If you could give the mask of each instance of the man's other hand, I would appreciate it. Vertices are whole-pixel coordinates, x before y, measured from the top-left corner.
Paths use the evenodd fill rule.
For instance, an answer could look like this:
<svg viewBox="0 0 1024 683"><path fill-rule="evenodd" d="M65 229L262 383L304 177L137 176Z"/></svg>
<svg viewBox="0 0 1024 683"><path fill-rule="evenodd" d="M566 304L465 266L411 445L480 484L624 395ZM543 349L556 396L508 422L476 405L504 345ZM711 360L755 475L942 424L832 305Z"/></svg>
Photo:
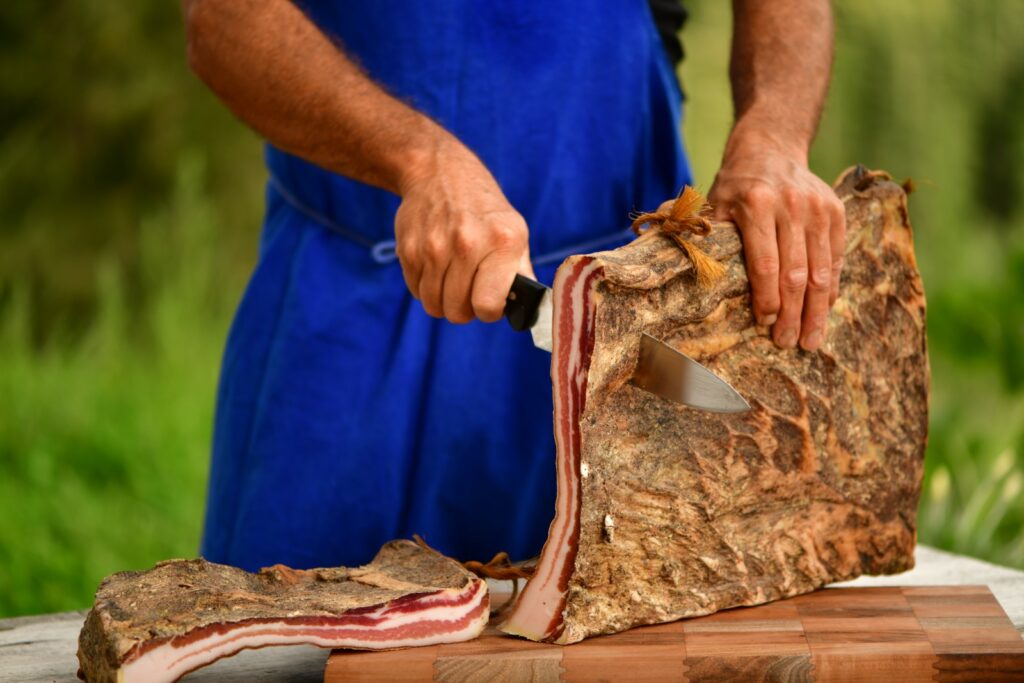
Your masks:
<svg viewBox="0 0 1024 683"><path fill-rule="evenodd" d="M741 231L752 293L753 314L760 324L771 325L774 342L785 349L799 346L810 351L819 347L825 337L828 311L837 296L845 242L845 209L830 187L808 170L807 158L825 100L833 53L833 18L829 0L733 0L734 20L730 69L736 122L726 146L722 165L709 196L719 219L732 219Z"/></svg>
<svg viewBox="0 0 1024 683"><path fill-rule="evenodd" d="M843 204L828 185L808 170L806 163L799 154L789 154L770 145L744 144L734 137L709 195L717 219L735 221L741 233L752 294L753 314L760 325L772 326L772 338L779 347L792 348L798 344L807 351L817 349L824 339L829 309L837 297L845 243L845 212Z"/></svg>
<svg viewBox="0 0 1024 683"><path fill-rule="evenodd" d="M485 322L494 322L502 317L506 299L517 272L535 278L529 258L528 229L524 219L509 203L492 175L476 157L456 143L446 150L432 152L411 169L401 184L402 201L395 218L396 250L407 286L429 315L462 324L477 318Z"/></svg>

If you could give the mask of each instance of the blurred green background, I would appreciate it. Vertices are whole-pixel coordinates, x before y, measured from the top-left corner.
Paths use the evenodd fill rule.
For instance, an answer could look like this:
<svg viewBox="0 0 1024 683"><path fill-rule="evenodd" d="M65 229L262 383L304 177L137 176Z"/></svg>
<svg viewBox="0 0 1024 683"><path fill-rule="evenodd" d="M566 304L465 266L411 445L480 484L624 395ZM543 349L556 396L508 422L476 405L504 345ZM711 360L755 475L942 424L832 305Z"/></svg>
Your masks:
<svg viewBox="0 0 1024 683"><path fill-rule="evenodd" d="M264 178L259 140L224 110L186 68L178 4L164 0L0 3L0 616L86 607L100 578L114 571L149 566L156 560L197 553L218 362L230 318L255 260ZM854 161L916 180L919 190L910 200L918 253L928 295L933 398L920 538L925 543L1024 568L1024 36L1024 16L1017 2L932 0L927 3L843 0L837 4L838 41L835 77L811 165L829 181ZM688 56L681 73L690 98L685 127L700 186L709 189L732 117L726 74L731 20L727 2L695 0L684 35Z"/></svg>

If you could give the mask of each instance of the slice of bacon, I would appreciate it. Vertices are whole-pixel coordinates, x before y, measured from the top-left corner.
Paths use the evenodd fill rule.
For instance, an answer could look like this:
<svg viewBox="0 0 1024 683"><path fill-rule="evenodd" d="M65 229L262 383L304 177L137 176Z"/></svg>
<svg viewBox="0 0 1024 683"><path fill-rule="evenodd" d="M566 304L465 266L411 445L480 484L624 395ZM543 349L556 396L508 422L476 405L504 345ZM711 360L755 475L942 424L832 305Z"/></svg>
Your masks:
<svg viewBox="0 0 1024 683"><path fill-rule="evenodd" d="M102 582L79 639L80 677L91 683L170 683L191 671L248 648L307 643L326 648L385 649L458 642L477 637L490 617L487 584L461 567L457 562L409 541L394 541L384 546L371 564L355 569L344 568L296 570L278 566L254 574L201 560L171 560L144 572L122 572Z"/></svg>
<svg viewBox="0 0 1024 683"><path fill-rule="evenodd" d="M571 644L590 637L790 597L865 573L897 573L913 566L916 514L928 425L929 370L926 343L924 290L917 267L905 191L881 172L855 167L844 173L835 187L847 215L843 276L823 344L816 352L778 348L752 315L741 233L733 224L716 224L708 235L690 242L658 228L615 250L566 259L559 268L554 287L553 383L558 497L555 517L536 570L502 629L535 640ZM697 411L654 396L630 384L640 352L641 333L648 333L704 364L745 396L753 409L740 414ZM686 192L661 214L691 211L692 192ZM709 257L725 270L721 278L710 277Z"/></svg>
<svg viewBox="0 0 1024 683"><path fill-rule="evenodd" d="M580 420L585 404L588 372L594 340L594 303L591 298L592 285L601 275L602 268L590 258L579 258L568 268L559 269L553 286L553 353L551 376L553 385L557 488L556 511L536 569L508 618L500 627L502 631L534 640L550 641L557 638L560 633L568 586L578 546L580 499L579 485L580 469Z"/></svg>

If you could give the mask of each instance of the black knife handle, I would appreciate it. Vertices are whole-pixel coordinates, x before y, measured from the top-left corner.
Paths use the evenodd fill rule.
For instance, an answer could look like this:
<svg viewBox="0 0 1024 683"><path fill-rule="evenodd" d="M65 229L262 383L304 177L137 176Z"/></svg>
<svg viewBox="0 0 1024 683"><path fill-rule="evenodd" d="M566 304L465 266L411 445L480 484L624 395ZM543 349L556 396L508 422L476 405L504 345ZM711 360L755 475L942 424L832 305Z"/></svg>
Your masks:
<svg viewBox="0 0 1024 683"><path fill-rule="evenodd" d="M536 323L540 304L546 289L544 285L522 275L517 274L507 297L504 315L508 320L512 328L517 331L524 331L531 328Z"/></svg>

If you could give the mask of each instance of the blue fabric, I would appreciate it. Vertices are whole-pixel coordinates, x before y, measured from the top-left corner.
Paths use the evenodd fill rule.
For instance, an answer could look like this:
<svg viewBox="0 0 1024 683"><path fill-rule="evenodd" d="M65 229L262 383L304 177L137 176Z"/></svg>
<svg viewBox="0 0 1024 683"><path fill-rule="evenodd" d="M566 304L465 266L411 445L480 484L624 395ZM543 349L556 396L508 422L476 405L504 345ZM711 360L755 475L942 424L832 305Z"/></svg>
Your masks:
<svg viewBox="0 0 1024 683"><path fill-rule="evenodd" d="M505 323L458 326L429 318L405 288L398 263L376 264L366 247L323 226L293 205L296 201L372 242L392 239L396 196L334 175L268 145L266 164L292 201L270 186L259 262L234 320L224 357L218 400L203 556L249 569L280 562L296 567L366 563L384 541L418 532L441 551L460 558L488 558L500 548L521 559L540 552L553 513L555 488L549 355L532 347L529 335L513 333ZM691 179L679 134L681 96L644 0L591 0L485 3L466 0L308 1L300 3L309 16L388 90L439 121L480 156L531 228L531 254L540 257L624 228L631 210L655 207ZM557 263L538 268L538 278L550 284Z"/></svg>

